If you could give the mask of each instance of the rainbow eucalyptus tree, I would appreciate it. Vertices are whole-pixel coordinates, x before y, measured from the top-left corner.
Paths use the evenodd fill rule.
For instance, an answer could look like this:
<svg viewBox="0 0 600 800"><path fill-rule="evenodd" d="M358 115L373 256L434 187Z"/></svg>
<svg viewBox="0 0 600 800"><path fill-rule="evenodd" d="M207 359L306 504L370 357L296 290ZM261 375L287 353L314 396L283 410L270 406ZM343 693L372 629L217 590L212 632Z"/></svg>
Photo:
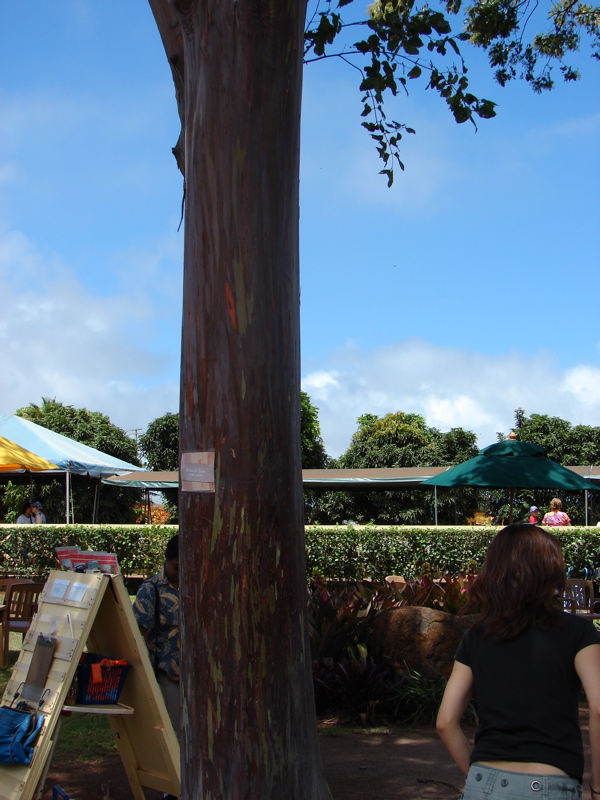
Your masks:
<svg viewBox="0 0 600 800"><path fill-rule="evenodd" d="M184 293L180 425L182 487L180 498L183 726L182 730L183 797L209 800L289 798L313 800L330 797L322 772L317 736L305 623L306 595L300 445L299 279L298 267L299 177L299 132L305 2L150 0L174 77L183 133L174 151L184 175L185 197Z"/></svg>

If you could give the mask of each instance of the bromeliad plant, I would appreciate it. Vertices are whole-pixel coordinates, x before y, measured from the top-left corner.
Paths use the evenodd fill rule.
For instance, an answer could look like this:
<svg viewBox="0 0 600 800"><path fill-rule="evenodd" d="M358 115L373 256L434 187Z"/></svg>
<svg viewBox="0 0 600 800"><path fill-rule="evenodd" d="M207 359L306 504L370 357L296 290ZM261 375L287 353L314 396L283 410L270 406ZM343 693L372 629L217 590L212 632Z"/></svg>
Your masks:
<svg viewBox="0 0 600 800"><path fill-rule="evenodd" d="M308 610L309 635L313 665L313 681L317 714L333 709L360 717L364 724L370 722L378 708L387 708L394 697L399 680L395 677L387 664L377 662L368 654L367 641L371 631L373 618L381 610L397 605L397 601L387 588L366 582L331 584L316 576L310 591Z"/></svg>
<svg viewBox="0 0 600 800"><path fill-rule="evenodd" d="M456 576L446 573L434 573L429 564L424 563L418 581L409 581L400 592L392 586L368 582L328 582L318 575L313 575L313 583L309 590L308 619L316 708L318 715L333 710L358 718L365 724L372 723L375 713L416 722L435 713L446 683L442 676L435 680L410 671L404 676L398 677L387 662L369 654L368 644L374 618L382 610L405 606L425 606L455 614L464 606L466 588L475 575L473 565L469 564Z"/></svg>
<svg viewBox="0 0 600 800"><path fill-rule="evenodd" d="M422 564L419 581L408 581L401 591L392 589L396 596L398 606L418 606L432 608L451 614L458 614L466 602L466 592L476 573L476 567L475 562L469 561L463 570L455 576L447 572L434 573L428 561Z"/></svg>
<svg viewBox="0 0 600 800"><path fill-rule="evenodd" d="M399 605L396 598L384 587L368 582L329 583L317 576L310 592L308 607L308 625L312 659L320 662L328 658L337 663L345 657L355 659L366 653L366 645L374 616L381 610Z"/></svg>

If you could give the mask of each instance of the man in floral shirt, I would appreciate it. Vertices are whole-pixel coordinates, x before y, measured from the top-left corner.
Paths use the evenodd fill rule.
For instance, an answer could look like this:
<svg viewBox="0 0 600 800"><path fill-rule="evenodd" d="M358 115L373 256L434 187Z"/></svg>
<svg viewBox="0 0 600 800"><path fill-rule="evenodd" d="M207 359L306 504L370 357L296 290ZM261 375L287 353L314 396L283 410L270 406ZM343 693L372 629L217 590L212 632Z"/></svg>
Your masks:
<svg viewBox="0 0 600 800"><path fill-rule="evenodd" d="M175 732L178 738L180 734L180 691L179 676L180 654L179 597L179 566L178 535L168 541L165 552L165 562L159 572L143 583L138 592L133 606L134 614L147 646L151 663L154 669Z"/></svg>

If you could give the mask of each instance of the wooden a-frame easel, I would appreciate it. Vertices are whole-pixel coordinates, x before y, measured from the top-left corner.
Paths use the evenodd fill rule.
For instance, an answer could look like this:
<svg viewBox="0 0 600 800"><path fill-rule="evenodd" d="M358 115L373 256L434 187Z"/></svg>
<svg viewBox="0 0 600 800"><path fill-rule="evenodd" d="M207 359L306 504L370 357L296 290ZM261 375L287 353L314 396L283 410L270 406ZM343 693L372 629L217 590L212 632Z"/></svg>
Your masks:
<svg viewBox="0 0 600 800"><path fill-rule="evenodd" d="M143 786L180 797L179 746L149 660L146 647L135 620L130 599L120 575L84 574L68 571L52 571L39 600L38 608L4 694L2 706L15 705L26 681L39 634L56 638L56 646L44 688L40 712L45 718L31 763L26 766L0 766L0 800L35 800L41 793L60 726L60 718L62 710L107 714L135 800L145 800ZM117 704L107 706L67 705L67 698L81 655L86 648L109 659L127 659L131 666Z"/></svg>

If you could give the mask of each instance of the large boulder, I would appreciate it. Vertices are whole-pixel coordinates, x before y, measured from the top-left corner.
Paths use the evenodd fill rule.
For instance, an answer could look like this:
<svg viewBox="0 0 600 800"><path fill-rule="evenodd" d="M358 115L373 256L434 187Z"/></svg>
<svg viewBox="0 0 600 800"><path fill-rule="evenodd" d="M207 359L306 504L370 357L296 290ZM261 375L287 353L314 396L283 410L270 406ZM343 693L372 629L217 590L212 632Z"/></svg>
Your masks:
<svg viewBox="0 0 600 800"><path fill-rule="evenodd" d="M369 649L388 659L397 673L406 674L407 667L425 674L442 673L447 679L452 671L455 654L464 632L474 623L475 615L460 617L430 608L412 606L385 610L379 613L373 620L373 630L369 644Z"/></svg>

